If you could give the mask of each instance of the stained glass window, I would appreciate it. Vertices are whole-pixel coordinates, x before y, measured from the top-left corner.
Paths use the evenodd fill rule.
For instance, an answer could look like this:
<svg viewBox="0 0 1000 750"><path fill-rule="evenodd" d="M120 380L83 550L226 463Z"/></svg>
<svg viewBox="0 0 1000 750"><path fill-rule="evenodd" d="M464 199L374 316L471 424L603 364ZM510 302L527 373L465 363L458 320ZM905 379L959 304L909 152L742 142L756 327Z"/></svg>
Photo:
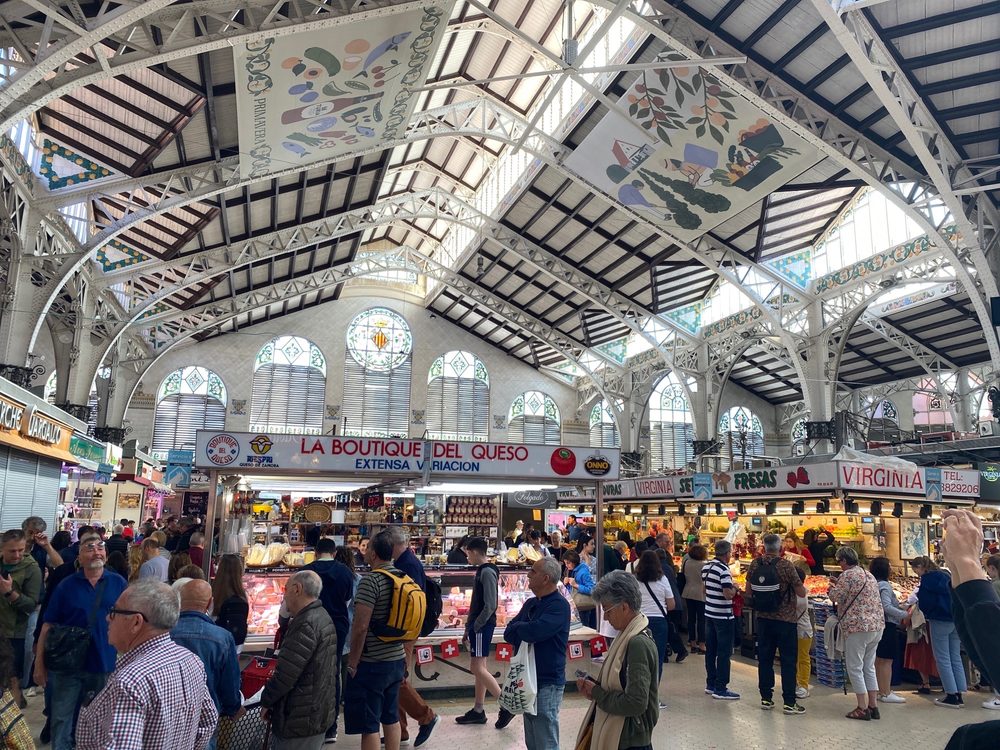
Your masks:
<svg viewBox="0 0 1000 750"><path fill-rule="evenodd" d="M263 345L255 358L250 413L250 431L294 434L322 434L325 409L326 360L318 346L304 338L284 335L276 337Z"/></svg>
<svg viewBox="0 0 1000 750"><path fill-rule="evenodd" d="M407 361L412 350L413 341L409 327L401 316L387 308L372 308L361 313L352 320L348 328L347 337L348 351L356 363L367 370L378 372L388 372Z"/></svg>
<svg viewBox="0 0 1000 750"><path fill-rule="evenodd" d="M489 421L490 386L488 373L484 363L471 352L457 350L448 352L434 360L428 372L426 425L428 436L435 439L470 441L488 441Z"/></svg>
<svg viewBox="0 0 1000 750"><path fill-rule="evenodd" d="M590 443L591 447L611 448L620 446L620 436L614 415L606 401L602 400L593 407L590 416Z"/></svg>
<svg viewBox="0 0 1000 750"><path fill-rule="evenodd" d="M561 445L561 422L558 408L552 398L539 391L528 391L514 398L508 414L508 442L513 443L544 444Z"/></svg>
<svg viewBox="0 0 1000 750"><path fill-rule="evenodd" d="M157 392L152 449L157 457L164 456L171 449L194 450L197 429L220 430L225 429L227 394L225 386L219 375L204 367L190 366L173 371L163 380Z"/></svg>
<svg viewBox="0 0 1000 750"><path fill-rule="evenodd" d="M914 418L914 428L917 433L953 430L954 422L950 401L946 400L939 392L934 381L930 379L925 379L919 384L919 389L912 396L912 406Z"/></svg>
<svg viewBox="0 0 1000 750"><path fill-rule="evenodd" d="M661 380L651 394L649 403L651 468L661 471L685 468L693 458L694 425L690 405L683 389L671 374Z"/></svg>
<svg viewBox="0 0 1000 750"><path fill-rule="evenodd" d="M365 310L350 322L347 332L347 351L344 370L344 398L342 412L344 434L371 437L407 437L409 433L411 375L413 338L406 321L394 311L382 307Z"/></svg>
<svg viewBox="0 0 1000 750"><path fill-rule="evenodd" d="M726 457L727 469L752 467L752 458L765 455L764 432L760 420L751 410L741 406L735 406L721 416L719 423L719 437L722 444L722 452Z"/></svg>

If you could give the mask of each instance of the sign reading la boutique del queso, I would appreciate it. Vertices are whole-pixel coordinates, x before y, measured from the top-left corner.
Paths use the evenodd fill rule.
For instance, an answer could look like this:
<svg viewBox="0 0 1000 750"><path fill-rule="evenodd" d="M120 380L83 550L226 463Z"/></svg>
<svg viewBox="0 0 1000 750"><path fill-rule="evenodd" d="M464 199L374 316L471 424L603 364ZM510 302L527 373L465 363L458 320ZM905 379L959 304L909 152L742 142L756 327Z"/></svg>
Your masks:
<svg viewBox="0 0 1000 750"><path fill-rule="evenodd" d="M618 477L620 455L618 449L596 449L583 447L474 443L334 436L312 436L198 431L194 464L199 468L228 469L303 470L350 474L422 474L491 478L582 479L613 479Z"/></svg>

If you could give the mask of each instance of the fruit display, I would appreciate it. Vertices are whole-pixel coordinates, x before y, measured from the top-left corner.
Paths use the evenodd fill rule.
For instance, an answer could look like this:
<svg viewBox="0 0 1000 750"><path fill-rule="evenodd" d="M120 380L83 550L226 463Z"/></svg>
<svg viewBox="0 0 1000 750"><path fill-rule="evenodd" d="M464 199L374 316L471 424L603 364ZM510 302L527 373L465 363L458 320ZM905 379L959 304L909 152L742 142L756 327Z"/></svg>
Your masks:
<svg viewBox="0 0 1000 750"><path fill-rule="evenodd" d="M812 597L827 597L830 581L829 577L822 575L810 575L805 578L804 585L807 591L807 596Z"/></svg>

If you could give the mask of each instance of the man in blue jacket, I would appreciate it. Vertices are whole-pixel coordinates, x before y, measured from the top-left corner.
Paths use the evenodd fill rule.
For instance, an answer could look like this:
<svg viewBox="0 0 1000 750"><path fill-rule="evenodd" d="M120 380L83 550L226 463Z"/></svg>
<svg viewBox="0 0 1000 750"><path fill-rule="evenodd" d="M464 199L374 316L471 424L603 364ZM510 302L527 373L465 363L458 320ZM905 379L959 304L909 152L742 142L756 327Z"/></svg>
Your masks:
<svg viewBox="0 0 1000 750"><path fill-rule="evenodd" d="M320 601L332 620L336 631L338 644L348 643L350 627L348 611L353 595L354 577L350 570L342 563L334 559L337 544L331 539L323 537L317 540L315 547L316 560L303 568L318 574L322 582ZM342 700L342 692L345 679L346 662L343 658L342 649L338 649L335 679L335 695L336 711L338 716ZM333 723L326 733L326 739L332 743L336 740L338 733L336 715Z"/></svg>
<svg viewBox="0 0 1000 750"><path fill-rule="evenodd" d="M227 716L238 719L244 712L240 690L240 671L235 642L231 633L214 623L207 614L212 608L212 590L210 584L203 580L192 580L180 589L180 615L177 623L170 631L171 640L196 654L204 664L209 692L220 716ZM208 747L213 750L217 744L214 736Z"/></svg>
<svg viewBox="0 0 1000 750"><path fill-rule="evenodd" d="M535 596L526 602L516 617L508 623L504 632L504 639L519 649L522 643L533 643L537 684L536 715L524 714L525 747L529 750L549 750L559 747L559 713L566 680L565 675L566 654L570 627L570 607L568 602L557 590L561 569L560 563L552 557L544 557L534 563L527 576L529 588ZM497 728L504 728L514 716L501 708L500 717L496 723Z"/></svg>

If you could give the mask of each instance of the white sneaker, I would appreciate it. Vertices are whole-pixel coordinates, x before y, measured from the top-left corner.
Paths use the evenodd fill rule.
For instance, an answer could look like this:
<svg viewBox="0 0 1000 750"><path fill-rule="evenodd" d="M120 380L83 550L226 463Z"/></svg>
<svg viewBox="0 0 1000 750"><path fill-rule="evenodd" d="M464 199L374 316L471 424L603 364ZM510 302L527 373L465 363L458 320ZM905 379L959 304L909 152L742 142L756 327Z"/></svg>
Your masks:
<svg viewBox="0 0 1000 750"><path fill-rule="evenodd" d="M807 687L798 686L796 689L796 698L801 699L808 698L810 695L810 689Z"/></svg>
<svg viewBox="0 0 1000 750"><path fill-rule="evenodd" d="M878 701L883 703L896 704L901 704L906 702L905 698L893 692L891 692L885 696L879 695L878 697Z"/></svg>
<svg viewBox="0 0 1000 750"><path fill-rule="evenodd" d="M662 711L662 710L666 710L668 707L666 703L661 701L658 704L658 709Z"/></svg>
<svg viewBox="0 0 1000 750"><path fill-rule="evenodd" d="M981 704L984 709L996 710L1000 710L1000 698L994 698L994 699L986 701Z"/></svg>

